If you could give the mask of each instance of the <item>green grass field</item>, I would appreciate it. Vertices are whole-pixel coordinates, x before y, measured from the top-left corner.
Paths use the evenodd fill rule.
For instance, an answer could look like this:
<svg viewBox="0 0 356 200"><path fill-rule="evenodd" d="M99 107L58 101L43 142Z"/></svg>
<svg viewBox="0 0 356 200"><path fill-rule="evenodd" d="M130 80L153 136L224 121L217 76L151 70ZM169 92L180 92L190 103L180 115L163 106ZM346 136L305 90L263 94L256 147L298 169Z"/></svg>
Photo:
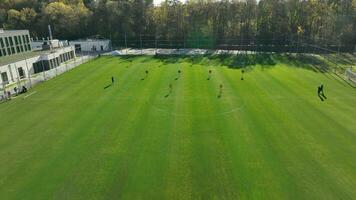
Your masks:
<svg viewBox="0 0 356 200"><path fill-rule="evenodd" d="M156 58L144 56L126 58L102 57L37 86L24 95L0 105L0 199L168 199L356 199L356 90L334 75L319 72L310 65L304 63L275 61L266 63L258 62L247 66L244 80L240 80L242 69L230 68L223 59L202 57L195 58ZM325 87L326 101L321 101L317 95L317 86L322 83ZM116 78L115 83L107 89L112 75ZM219 98L219 84L224 86ZM144 81L145 70L150 70ZM207 81L209 69L213 72ZM183 71L180 78L177 70ZM172 92L168 91L172 83Z"/></svg>

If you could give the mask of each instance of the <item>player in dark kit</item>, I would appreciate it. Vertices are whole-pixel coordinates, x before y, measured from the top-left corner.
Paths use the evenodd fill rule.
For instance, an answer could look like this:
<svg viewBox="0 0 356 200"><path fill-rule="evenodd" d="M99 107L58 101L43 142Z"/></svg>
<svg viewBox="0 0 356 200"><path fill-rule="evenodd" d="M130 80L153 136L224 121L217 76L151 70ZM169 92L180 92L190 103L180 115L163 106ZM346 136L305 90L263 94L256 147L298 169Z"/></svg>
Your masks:
<svg viewBox="0 0 356 200"><path fill-rule="evenodd" d="M322 83L320 86L320 92L321 96L325 98L326 100L327 98L324 93L324 87Z"/></svg>
<svg viewBox="0 0 356 200"><path fill-rule="evenodd" d="M112 75L111 79L113 85L114 82L114 77Z"/></svg>
<svg viewBox="0 0 356 200"><path fill-rule="evenodd" d="M319 87L318 85L318 90L317 90L319 98L323 101L326 99L327 99L327 98L324 93L324 87L322 83Z"/></svg>

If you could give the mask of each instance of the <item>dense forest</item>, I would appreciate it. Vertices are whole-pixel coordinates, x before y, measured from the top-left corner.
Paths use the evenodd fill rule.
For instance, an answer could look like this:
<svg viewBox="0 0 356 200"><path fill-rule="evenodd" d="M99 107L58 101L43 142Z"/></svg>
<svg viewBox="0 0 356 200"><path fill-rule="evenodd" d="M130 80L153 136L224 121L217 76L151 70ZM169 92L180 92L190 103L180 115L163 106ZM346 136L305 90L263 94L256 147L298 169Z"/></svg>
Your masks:
<svg viewBox="0 0 356 200"><path fill-rule="evenodd" d="M145 45L152 46L156 39L160 41L169 43L176 42L210 44L210 45L235 43L244 45L255 44L288 44L292 42L305 42L323 45L346 46L350 49L354 50L356 42L356 0L223 0L219 1L213 0L190 0L183 4L176 0L167 0L159 6L154 6L152 0L0 0L0 22L5 29L29 29L32 36L41 38L48 36L47 24L51 24L55 39L73 39L97 36L112 39L114 46L128 45L126 41L135 43L143 41Z"/></svg>

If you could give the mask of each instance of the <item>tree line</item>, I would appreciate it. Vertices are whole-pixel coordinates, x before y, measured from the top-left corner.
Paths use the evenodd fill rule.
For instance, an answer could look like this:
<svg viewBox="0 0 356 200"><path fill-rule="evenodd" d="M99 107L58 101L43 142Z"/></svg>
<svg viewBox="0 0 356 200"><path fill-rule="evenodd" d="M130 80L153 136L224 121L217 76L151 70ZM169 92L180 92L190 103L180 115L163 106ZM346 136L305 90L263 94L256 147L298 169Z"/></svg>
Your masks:
<svg viewBox="0 0 356 200"><path fill-rule="evenodd" d="M356 0L221 0L188 0L185 4L175 0L167 0L158 6L153 6L153 0L0 0L0 22L5 29L29 29L33 37L48 37L47 25L51 24L55 39L74 39L98 36L111 39L114 46L124 46L145 45L149 47L156 45L157 40L162 44L174 46L178 45L215 47L219 45L230 44L242 45L261 44L270 44L281 45L304 42L312 44L342 46L353 52L356 42Z"/></svg>

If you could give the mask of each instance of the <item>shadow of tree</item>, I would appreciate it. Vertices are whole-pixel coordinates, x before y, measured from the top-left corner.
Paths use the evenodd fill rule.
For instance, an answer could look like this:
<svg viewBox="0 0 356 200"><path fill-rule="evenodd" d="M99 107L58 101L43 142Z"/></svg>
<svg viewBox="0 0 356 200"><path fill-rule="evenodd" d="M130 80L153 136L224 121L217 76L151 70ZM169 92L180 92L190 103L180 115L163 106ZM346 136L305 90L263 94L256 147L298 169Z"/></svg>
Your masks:
<svg viewBox="0 0 356 200"><path fill-rule="evenodd" d="M139 62L149 62L153 64L157 63L159 67L166 64L174 64L178 63L183 62L193 65L211 66L212 67L225 66L232 69L247 69L249 70L256 66L259 66L265 69L273 67L277 64L284 64L288 66L293 67L304 68L315 72L328 73L332 67L332 63L328 62L323 56L319 56L311 54L282 54L257 53L255 54L239 54L235 55L227 54L217 54L195 55L196 56L188 55L156 55L152 56L132 55L128 55L120 56L121 59L128 60L133 60L139 57ZM326 55L331 57L336 55Z"/></svg>

